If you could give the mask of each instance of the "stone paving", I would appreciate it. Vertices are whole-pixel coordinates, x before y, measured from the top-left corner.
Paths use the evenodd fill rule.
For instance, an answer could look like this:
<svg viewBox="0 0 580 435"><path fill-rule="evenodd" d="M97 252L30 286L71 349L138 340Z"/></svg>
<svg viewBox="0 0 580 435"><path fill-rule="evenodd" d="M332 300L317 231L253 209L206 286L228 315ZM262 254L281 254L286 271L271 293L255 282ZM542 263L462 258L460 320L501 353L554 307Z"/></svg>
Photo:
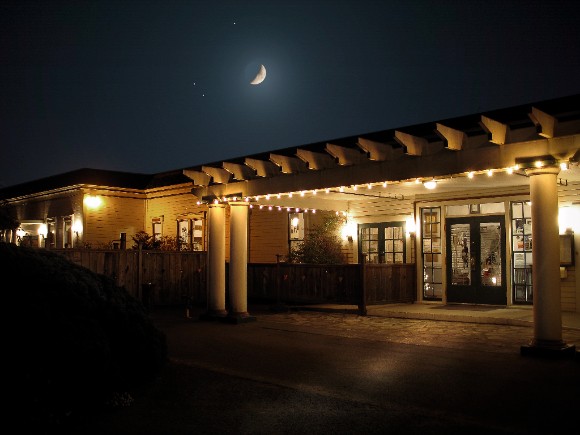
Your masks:
<svg viewBox="0 0 580 435"><path fill-rule="evenodd" d="M516 326L449 321L409 319L365 316L349 313L337 313L306 311L280 313L256 313L260 326L337 336L426 346L505 353L519 353L521 345L528 344L533 335L532 326ZM563 340L568 344L580 345L580 329L563 329Z"/></svg>

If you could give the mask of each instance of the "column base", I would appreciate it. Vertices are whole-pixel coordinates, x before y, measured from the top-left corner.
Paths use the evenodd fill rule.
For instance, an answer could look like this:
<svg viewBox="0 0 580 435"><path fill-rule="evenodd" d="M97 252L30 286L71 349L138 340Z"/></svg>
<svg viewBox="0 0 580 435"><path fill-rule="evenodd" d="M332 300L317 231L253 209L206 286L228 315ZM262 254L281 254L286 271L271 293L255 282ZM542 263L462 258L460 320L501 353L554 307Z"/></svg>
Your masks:
<svg viewBox="0 0 580 435"><path fill-rule="evenodd" d="M567 344L562 341L552 340L539 340L533 339L529 345L521 346L520 352L522 356L532 356L554 358L568 358L566 357L574 358L576 354L576 346Z"/></svg>
<svg viewBox="0 0 580 435"><path fill-rule="evenodd" d="M256 317L251 315L247 312L242 312L244 313L230 313L225 317L221 320L224 322L234 324L248 323L251 322L255 321L258 319Z"/></svg>
<svg viewBox="0 0 580 435"><path fill-rule="evenodd" d="M227 317L228 314L226 310L209 310L199 316L199 319L203 321L213 321L220 320Z"/></svg>

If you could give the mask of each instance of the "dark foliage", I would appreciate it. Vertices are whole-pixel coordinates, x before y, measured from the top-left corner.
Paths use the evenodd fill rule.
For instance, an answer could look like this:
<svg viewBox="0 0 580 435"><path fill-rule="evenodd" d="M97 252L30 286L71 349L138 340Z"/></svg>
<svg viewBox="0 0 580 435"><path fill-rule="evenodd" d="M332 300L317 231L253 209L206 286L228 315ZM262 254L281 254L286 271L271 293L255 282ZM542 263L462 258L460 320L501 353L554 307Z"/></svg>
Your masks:
<svg viewBox="0 0 580 435"><path fill-rule="evenodd" d="M288 257L288 261L292 263L317 264L343 264L345 261L342 251L342 246L339 234L339 230L343 220L334 216L327 216L320 225L316 225L308 231L303 240L296 248L291 251Z"/></svg>
<svg viewBox="0 0 580 435"><path fill-rule="evenodd" d="M3 278L13 277L11 285L2 285L7 323L4 354L9 363L8 376L13 393L10 399L15 407L13 416L23 416L22 424L43 428L60 427L71 416L102 405L114 393L125 392L145 385L156 377L166 362L167 350L165 335L153 325L140 301L133 298L122 288L117 287L111 279L75 265L59 255L49 251L28 249L0 242L0 272Z"/></svg>

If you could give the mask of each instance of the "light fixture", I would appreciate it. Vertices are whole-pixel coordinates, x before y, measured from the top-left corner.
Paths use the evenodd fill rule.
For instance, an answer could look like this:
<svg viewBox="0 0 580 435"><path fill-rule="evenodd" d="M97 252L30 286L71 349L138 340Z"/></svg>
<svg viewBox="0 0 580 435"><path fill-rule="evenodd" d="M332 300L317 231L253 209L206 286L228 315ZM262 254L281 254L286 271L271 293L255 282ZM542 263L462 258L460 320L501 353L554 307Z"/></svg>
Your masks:
<svg viewBox="0 0 580 435"><path fill-rule="evenodd" d="M437 184L436 180L432 179L434 180L430 180L423 182L424 187L430 190L435 189L437 185Z"/></svg>
<svg viewBox="0 0 580 435"><path fill-rule="evenodd" d="M475 172L471 171L467 173L467 177L470 179L472 179L474 177L474 173Z"/></svg>
<svg viewBox="0 0 580 435"><path fill-rule="evenodd" d="M560 169L564 171L568 169L568 163L566 162L561 162L560 165Z"/></svg>
<svg viewBox="0 0 580 435"><path fill-rule="evenodd" d="M507 173L511 175L512 173L513 175L513 169L512 167L508 167L506 170Z"/></svg>
<svg viewBox="0 0 580 435"><path fill-rule="evenodd" d="M38 231L39 235L41 235L45 239L48 233L47 225L45 224L41 224L39 227Z"/></svg>
<svg viewBox="0 0 580 435"><path fill-rule="evenodd" d="M543 162L539 160L538 160L534 162L534 166L537 168L539 168L543 167Z"/></svg>
<svg viewBox="0 0 580 435"><path fill-rule="evenodd" d="M416 231L416 226L414 218L411 216L409 216L406 220L405 224L407 236L415 233Z"/></svg>
<svg viewBox="0 0 580 435"><path fill-rule="evenodd" d="M490 169L488 170L487 171L487 176L489 177L493 176L493 171L494 170Z"/></svg>
<svg viewBox="0 0 580 435"><path fill-rule="evenodd" d="M384 181L383 184L383 188L386 188L387 186L387 181Z"/></svg>
<svg viewBox="0 0 580 435"><path fill-rule="evenodd" d="M102 203L102 199L98 196L87 195L84 199L84 202L88 208L94 209L99 207Z"/></svg>

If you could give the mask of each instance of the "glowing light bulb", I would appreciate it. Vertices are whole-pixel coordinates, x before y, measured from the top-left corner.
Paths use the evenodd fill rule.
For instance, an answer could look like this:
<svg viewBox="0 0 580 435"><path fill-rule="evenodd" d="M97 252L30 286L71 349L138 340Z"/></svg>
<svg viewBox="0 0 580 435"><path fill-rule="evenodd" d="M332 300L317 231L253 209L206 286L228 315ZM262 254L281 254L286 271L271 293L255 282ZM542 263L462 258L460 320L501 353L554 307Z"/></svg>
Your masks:
<svg viewBox="0 0 580 435"><path fill-rule="evenodd" d="M474 177L474 174L471 170L470 172L468 172L467 176L470 180L471 179Z"/></svg>

